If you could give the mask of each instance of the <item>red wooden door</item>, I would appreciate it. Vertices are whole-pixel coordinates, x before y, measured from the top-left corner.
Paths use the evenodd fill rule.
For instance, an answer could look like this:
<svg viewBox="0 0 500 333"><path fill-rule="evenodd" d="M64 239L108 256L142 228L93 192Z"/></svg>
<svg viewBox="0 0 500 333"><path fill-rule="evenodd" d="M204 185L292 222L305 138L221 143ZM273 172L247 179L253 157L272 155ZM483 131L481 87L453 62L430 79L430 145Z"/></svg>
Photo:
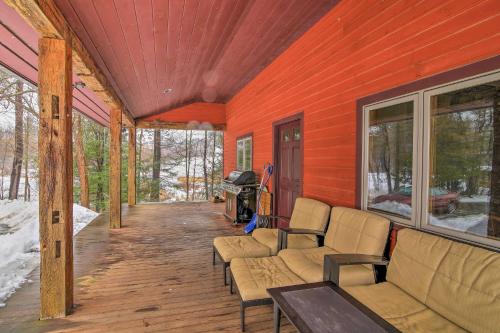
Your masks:
<svg viewBox="0 0 500 333"><path fill-rule="evenodd" d="M276 162L277 176L276 193L277 215L280 216L290 217L292 213L295 199L302 194L302 151L301 147L302 137L300 120L280 125L278 128L276 140L278 140ZM279 223L283 226L283 220Z"/></svg>

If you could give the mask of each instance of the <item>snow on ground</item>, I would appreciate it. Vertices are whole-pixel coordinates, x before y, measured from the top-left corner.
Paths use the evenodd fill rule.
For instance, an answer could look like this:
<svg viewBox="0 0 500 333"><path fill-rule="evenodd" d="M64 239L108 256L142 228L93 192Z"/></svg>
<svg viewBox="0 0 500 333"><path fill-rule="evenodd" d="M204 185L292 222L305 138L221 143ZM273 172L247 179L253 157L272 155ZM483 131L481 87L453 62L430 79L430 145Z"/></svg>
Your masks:
<svg viewBox="0 0 500 333"><path fill-rule="evenodd" d="M38 201L26 202L22 200L0 200L0 307L5 306L5 301L9 297L26 281L26 277L39 265L39 236ZM74 236L99 214L74 203L73 209L74 229Z"/></svg>
<svg viewBox="0 0 500 333"><path fill-rule="evenodd" d="M488 214L468 214L463 216L451 215L446 215L440 216L430 215L430 224L432 225L464 232L474 230L481 225L487 224L488 218ZM385 201L380 203L370 205L370 207L375 209L393 213L403 216L411 217L411 206L394 201ZM482 198L474 197L470 199L476 200L471 202L484 202L485 199L481 197Z"/></svg>

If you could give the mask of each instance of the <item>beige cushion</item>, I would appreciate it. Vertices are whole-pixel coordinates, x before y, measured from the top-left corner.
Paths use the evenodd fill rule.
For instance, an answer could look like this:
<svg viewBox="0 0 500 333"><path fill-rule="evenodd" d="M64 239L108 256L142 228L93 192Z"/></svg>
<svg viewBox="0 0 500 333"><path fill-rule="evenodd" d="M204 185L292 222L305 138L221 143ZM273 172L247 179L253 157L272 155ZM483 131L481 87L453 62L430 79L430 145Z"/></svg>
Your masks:
<svg viewBox="0 0 500 333"><path fill-rule="evenodd" d="M319 282L323 281L324 256L330 254L336 254L338 252L326 246L317 248L299 250L295 249L288 249L280 251L278 255L292 271L305 281L309 283ZM341 266L340 277L340 286L345 286L363 284L370 284L375 282L373 270L369 267L361 265L353 265L351 266Z"/></svg>
<svg viewBox="0 0 500 333"><path fill-rule="evenodd" d="M217 250L224 262L231 262L232 259L238 257L263 257L271 255L271 249L265 245L260 243L251 236L225 236L223 237L216 237L213 242L214 246Z"/></svg>
<svg viewBox="0 0 500 333"><path fill-rule="evenodd" d="M394 285L389 282L366 286L357 286L345 287L344 289L365 305L397 328L403 332L420 332L424 333L431 332L465 332L465 331L433 311Z"/></svg>
<svg viewBox="0 0 500 333"><path fill-rule="evenodd" d="M278 246L278 229L258 228L252 233L252 237L256 239L260 243L265 245L271 249L271 255L276 255ZM313 235L292 234L288 236L288 240L287 247L296 249L311 248L318 246L317 237Z"/></svg>
<svg viewBox="0 0 500 333"><path fill-rule="evenodd" d="M290 221L290 228L303 229L307 229L319 231L324 231L329 220L330 206L320 201L307 198L297 198L295 203Z"/></svg>
<svg viewBox="0 0 500 333"><path fill-rule="evenodd" d="M425 233L409 229L405 229L398 232L398 240L388 269L387 280L396 285L415 298L442 316L467 330L477 332L498 332L500 328L500 254Z"/></svg>
<svg viewBox="0 0 500 333"><path fill-rule="evenodd" d="M241 297L244 301L265 299L270 297L267 292L267 288L301 284L305 282L292 272L278 256L259 258L236 258L231 261L230 270Z"/></svg>
<svg viewBox="0 0 500 333"><path fill-rule="evenodd" d="M382 255L385 248L389 231L390 223L388 219L372 213L355 209L340 207L334 207L331 212L330 223L325 239L325 245L341 253L351 253L375 255Z"/></svg>

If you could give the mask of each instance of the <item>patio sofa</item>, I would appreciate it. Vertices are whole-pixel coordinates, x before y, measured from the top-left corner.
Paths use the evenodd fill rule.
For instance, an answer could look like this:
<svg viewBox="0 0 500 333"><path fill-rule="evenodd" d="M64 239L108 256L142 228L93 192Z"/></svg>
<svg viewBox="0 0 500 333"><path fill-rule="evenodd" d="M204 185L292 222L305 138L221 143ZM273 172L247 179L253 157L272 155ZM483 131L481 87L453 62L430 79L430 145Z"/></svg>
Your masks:
<svg viewBox="0 0 500 333"><path fill-rule="evenodd" d="M397 243L388 266L386 281L375 285L345 286L344 289L358 300L403 332L500 332L500 253L490 251L410 229L403 229L398 232Z"/></svg>
<svg viewBox="0 0 500 333"><path fill-rule="evenodd" d="M271 300L267 292L267 288L278 287L323 281L323 274L324 256L328 254L350 253L382 256L386 246L390 223L388 219L365 211L342 207L334 207L331 211L330 223L324 241L324 246L308 249L285 249L280 251L277 256L258 258L232 258L230 269L231 275L231 291L234 283L240 295L241 327L244 331L245 308L265 304L270 304ZM372 284L376 282L375 271L372 265L353 265L351 266L343 266L340 271L340 286Z"/></svg>
<svg viewBox="0 0 500 333"><path fill-rule="evenodd" d="M216 253L223 262L224 278L224 282L226 285L226 270L233 258L250 258L265 257L277 254L279 242L278 236L279 232L278 229L262 228L256 228L250 236L231 236L215 237L213 244L213 261L214 265ZM329 220L330 206L317 200L306 198L297 198L295 204L289 224L294 230L303 230L308 234L295 233L287 236L285 242L289 248L305 249L318 247L318 237L323 236Z"/></svg>

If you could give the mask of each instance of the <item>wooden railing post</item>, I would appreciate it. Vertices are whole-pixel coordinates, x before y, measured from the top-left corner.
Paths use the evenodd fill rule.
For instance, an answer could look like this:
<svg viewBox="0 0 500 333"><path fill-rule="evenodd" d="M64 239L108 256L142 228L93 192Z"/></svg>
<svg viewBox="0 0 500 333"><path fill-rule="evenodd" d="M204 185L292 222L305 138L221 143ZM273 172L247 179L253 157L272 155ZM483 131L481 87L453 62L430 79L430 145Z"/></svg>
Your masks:
<svg viewBox="0 0 500 333"><path fill-rule="evenodd" d="M72 215L73 197L72 124L72 54L70 42L64 40L49 38L40 38L39 43L39 92L40 120L38 141L39 155L39 190L40 254L41 258L40 271L40 319L63 317L70 312L73 302L73 219Z"/></svg>
<svg viewBox="0 0 500 333"><path fill-rule="evenodd" d="M111 109L110 116L110 148L109 152L110 168L109 178L110 218L110 228L121 228L121 147L122 113L121 109Z"/></svg>
<svg viewBox="0 0 500 333"><path fill-rule="evenodd" d="M129 137L128 144L128 205L132 206L136 204L136 129L137 128L133 127L128 128Z"/></svg>

